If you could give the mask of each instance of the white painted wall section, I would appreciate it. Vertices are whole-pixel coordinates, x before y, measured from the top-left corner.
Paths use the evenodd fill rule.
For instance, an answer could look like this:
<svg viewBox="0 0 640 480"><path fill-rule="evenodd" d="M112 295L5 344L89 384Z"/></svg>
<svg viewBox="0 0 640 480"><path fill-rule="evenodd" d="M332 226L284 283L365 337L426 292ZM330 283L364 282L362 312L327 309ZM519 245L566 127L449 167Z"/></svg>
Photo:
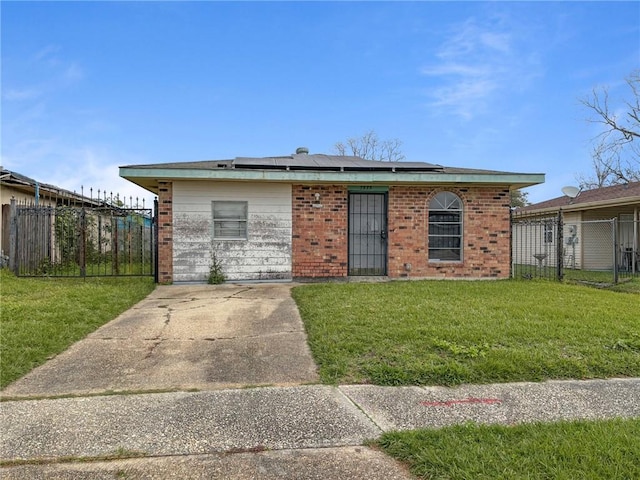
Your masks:
<svg viewBox="0 0 640 480"><path fill-rule="evenodd" d="M206 281L210 269L212 251L216 254L227 280L271 280L291 278L291 249L292 197L290 184L273 183L226 182L206 181L185 181L173 183L173 257L174 281ZM213 240L213 224L212 201L248 201L247 240Z"/></svg>

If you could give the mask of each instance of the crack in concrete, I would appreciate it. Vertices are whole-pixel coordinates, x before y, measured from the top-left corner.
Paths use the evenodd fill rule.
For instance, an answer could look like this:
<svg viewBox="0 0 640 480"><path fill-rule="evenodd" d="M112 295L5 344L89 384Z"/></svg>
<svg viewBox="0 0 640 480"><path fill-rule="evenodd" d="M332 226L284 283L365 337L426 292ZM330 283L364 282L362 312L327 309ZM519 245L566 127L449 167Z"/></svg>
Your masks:
<svg viewBox="0 0 640 480"><path fill-rule="evenodd" d="M277 332L265 334L242 335L227 337L204 337L200 339L192 338L188 340L203 340L207 341L226 340L247 339L258 338L262 338L272 336L276 336L285 335L293 333L304 333L304 330L289 330L285 331Z"/></svg>
<svg viewBox="0 0 640 480"><path fill-rule="evenodd" d="M237 296L245 292L253 290L253 287L246 287L242 289L228 296L224 297L225 298L229 299L234 298L243 298Z"/></svg>
<svg viewBox="0 0 640 480"><path fill-rule="evenodd" d="M151 357L157 348L165 339L163 337L163 333L167 328L170 322L173 310L171 307L167 307L167 313L165 314L165 318L163 326L161 330L155 338L148 339L155 342L149 347L147 354L144 357L145 360Z"/></svg>

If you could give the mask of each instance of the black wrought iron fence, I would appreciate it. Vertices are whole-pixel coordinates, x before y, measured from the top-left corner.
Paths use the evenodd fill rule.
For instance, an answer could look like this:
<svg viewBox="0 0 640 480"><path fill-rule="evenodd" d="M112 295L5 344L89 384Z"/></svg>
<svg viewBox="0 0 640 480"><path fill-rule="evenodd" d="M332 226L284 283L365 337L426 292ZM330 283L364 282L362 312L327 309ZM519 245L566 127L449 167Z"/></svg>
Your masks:
<svg viewBox="0 0 640 480"><path fill-rule="evenodd" d="M561 212L547 214L525 215L513 212L511 225L512 235L511 263L512 277L519 278L538 278L561 279L563 275L562 250L562 216Z"/></svg>
<svg viewBox="0 0 640 480"><path fill-rule="evenodd" d="M73 200L50 199L39 204L17 204L13 199L11 204L10 245L9 266L19 276L60 276L79 277L96 276L155 275L155 261L154 214L153 209L126 204L118 199L94 199L81 197Z"/></svg>

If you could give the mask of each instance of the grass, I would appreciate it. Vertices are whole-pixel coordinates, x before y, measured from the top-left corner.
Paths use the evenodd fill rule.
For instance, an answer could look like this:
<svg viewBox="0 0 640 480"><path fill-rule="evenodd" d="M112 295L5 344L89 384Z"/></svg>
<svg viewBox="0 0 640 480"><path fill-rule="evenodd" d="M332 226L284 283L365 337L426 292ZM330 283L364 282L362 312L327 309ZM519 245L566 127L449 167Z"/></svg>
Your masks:
<svg viewBox="0 0 640 480"><path fill-rule="evenodd" d="M4 387L93 331L145 297L154 289L153 279L147 277L127 278L89 278L85 279L17 278L6 270L0 270L1 316L0 341L0 389Z"/></svg>
<svg viewBox="0 0 640 480"><path fill-rule="evenodd" d="M609 291L614 291L628 293L633 293L640 294L640 277L635 277L635 278L627 280L622 281L619 283L608 288Z"/></svg>
<svg viewBox="0 0 640 480"><path fill-rule="evenodd" d="M152 265L150 261L144 262L130 262L125 258L119 262L117 270L113 261L106 261L95 263L87 263L85 266L85 277L100 276L109 276L113 275L124 276L143 276L152 274ZM36 268L30 269L26 267L20 272L23 277L31 277L35 278L48 277L77 277L81 276L81 270L80 265L76 263L62 264L52 264L46 259Z"/></svg>
<svg viewBox="0 0 640 480"><path fill-rule="evenodd" d="M564 266L563 271L563 280L568 281L580 281L607 284L612 284L614 280L614 274L612 270L594 270L572 269ZM540 268L535 265L516 264L514 266L514 272L513 276L515 279L544 278L551 280L556 279L556 268L552 266L545 266ZM618 274L619 281L624 281L634 278L634 274L628 271L620 270ZM635 276L636 280L639 278L637 273Z"/></svg>
<svg viewBox="0 0 640 480"><path fill-rule="evenodd" d="M477 282L432 281L305 285L292 290L308 333L310 346L323 382L331 384L348 383L368 383L380 385L453 385L463 383L485 383L572 378L580 379L640 375L640 331L638 323L640 295L614 292L578 285L563 284L541 280Z"/></svg>
<svg viewBox="0 0 640 480"><path fill-rule="evenodd" d="M469 424L436 430L423 430L385 433L377 444L387 453L407 464L413 474L420 478L439 479L622 479L640 478L640 419L563 422L548 424L528 424L516 426L485 426Z"/></svg>

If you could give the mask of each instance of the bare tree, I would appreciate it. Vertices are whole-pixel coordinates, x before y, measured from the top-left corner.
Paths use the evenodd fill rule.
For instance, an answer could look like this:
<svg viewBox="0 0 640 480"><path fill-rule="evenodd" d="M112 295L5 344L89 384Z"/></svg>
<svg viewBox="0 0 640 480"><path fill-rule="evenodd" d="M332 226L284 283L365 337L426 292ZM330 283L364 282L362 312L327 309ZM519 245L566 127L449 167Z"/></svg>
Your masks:
<svg viewBox="0 0 640 480"><path fill-rule="evenodd" d="M344 142L337 142L334 146L336 152L340 155L351 155L360 157L367 160L384 161L401 161L405 159L404 155L401 151L402 142L398 139L386 140L381 141L374 130L370 130L360 137L350 137Z"/></svg>
<svg viewBox="0 0 640 480"><path fill-rule="evenodd" d="M636 181L640 181L640 70L631 73L625 81L630 89L630 99L623 102L620 108L612 109L607 88L594 89L591 96L581 100L582 104L591 110L592 116L588 121L602 125L603 131L593 139L595 145L592 154L593 176L580 176L579 180L582 188L593 188Z"/></svg>

